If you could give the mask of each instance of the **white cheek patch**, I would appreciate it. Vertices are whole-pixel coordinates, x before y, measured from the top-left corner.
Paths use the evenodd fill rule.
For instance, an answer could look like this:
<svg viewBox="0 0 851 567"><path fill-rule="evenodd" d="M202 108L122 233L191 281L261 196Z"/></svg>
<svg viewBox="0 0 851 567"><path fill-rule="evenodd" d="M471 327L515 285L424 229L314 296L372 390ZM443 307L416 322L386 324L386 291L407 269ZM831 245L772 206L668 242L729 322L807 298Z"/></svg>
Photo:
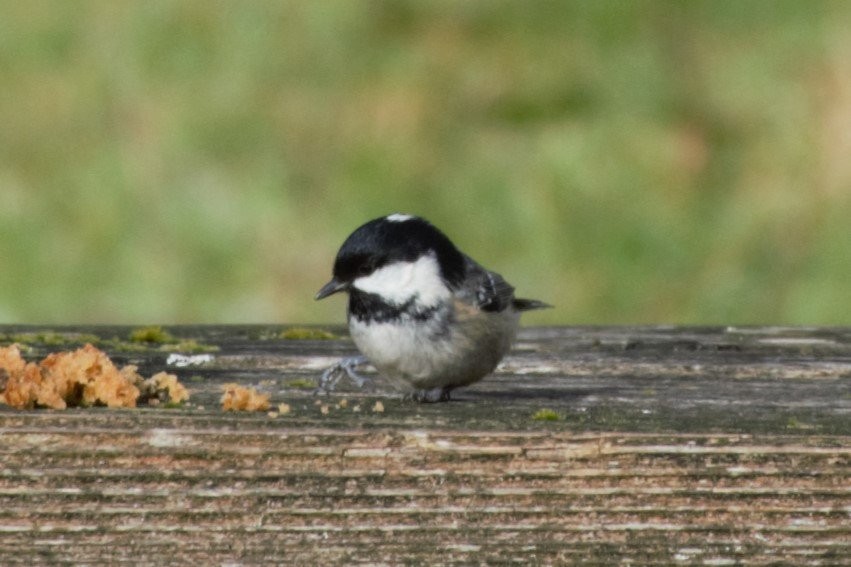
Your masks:
<svg viewBox="0 0 851 567"><path fill-rule="evenodd" d="M378 295L387 301L398 304L402 304L415 297L420 305L431 306L448 299L451 293L441 278L439 266L434 255L430 254L421 257L413 262L395 262L382 267L376 270L371 274L354 280L353 286L362 291Z"/></svg>

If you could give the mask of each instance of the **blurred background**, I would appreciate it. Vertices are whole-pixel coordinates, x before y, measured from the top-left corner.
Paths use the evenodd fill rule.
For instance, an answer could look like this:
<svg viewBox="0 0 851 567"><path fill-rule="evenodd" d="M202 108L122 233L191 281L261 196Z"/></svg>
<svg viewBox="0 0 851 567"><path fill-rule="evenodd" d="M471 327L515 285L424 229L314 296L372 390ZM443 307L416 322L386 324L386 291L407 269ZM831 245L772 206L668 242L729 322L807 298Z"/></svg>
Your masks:
<svg viewBox="0 0 851 567"><path fill-rule="evenodd" d="M513 283L521 296L540 298L557 306L524 319L530 324L850 324L851 308L851 2L814 0L728 1L325 0L236 2L228 0L0 0L0 323L343 323L344 298L313 302L313 294L329 277L334 255L347 234L368 219L395 211L424 215L444 230L463 250Z"/></svg>

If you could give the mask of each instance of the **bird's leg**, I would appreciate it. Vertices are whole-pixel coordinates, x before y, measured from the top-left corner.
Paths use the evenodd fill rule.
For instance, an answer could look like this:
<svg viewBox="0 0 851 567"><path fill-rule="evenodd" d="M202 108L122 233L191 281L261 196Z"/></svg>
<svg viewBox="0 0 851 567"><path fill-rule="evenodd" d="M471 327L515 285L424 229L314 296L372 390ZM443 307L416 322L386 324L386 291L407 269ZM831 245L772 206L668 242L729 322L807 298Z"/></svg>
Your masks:
<svg viewBox="0 0 851 567"><path fill-rule="evenodd" d="M371 379L358 375L355 368L366 363L368 359L364 356L360 355L341 359L339 362L325 370L320 378L319 385L315 393L329 393L333 391L344 375L348 376L359 388L363 388Z"/></svg>

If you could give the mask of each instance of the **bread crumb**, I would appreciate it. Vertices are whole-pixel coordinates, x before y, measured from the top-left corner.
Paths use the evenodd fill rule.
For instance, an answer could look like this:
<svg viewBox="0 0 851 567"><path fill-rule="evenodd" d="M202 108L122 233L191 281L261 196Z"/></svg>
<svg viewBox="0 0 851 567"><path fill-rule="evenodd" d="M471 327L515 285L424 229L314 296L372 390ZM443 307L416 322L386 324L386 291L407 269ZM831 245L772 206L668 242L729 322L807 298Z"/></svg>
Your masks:
<svg viewBox="0 0 851 567"><path fill-rule="evenodd" d="M0 387L3 391L2 398L3 403L19 409L30 408L34 406L43 382L40 372L36 364L27 362L22 358L18 345L14 344L8 347L0 348Z"/></svg>
<svg viewBox="0 0 851 567"><path fill-rule="evenodd" d="M223 411L265 411L269 410L269 394L259 394L254 388L241 386L235 383L228 383L223 386L224 392L221 401Z"/></svg>
<svg viewBox="0 0 851 567"><path fill-rule="evenodd" d="M81 406L136 407L138 401L158 403L165 400L179 404L189 398L189 391L178 382L176 376L162 372L147 380L138 374L136 366L128 365L118 369L104 352L89 344L75 351L50 354L38 364L25 362L21 356L19 345L0 348L0 401L19 409L45 408L58 409Z"/></svg>
<svg viewBox="0 0 851 567"><path fill-rule="evenodd" d="M384 411L384 407L383 403L380 400L376 401L371 410L375 413L383 413Z"/></svg>
<svg viewBox="0 0 851 567"><path fill-rule="evenodd" d="M135 367L116 368L107 355L90 344L75 351L54 353L48 356L37 365L23 361L17 344L0 349L0 375L7 377L2 399L9 405L19 409L29 409L38 407L56 409L79 406L135 407L139 392L136 383Z"/></svg>
<svg viewBox="0 0 851 567"><path fill-rule="evenodd" d="M322 415L328 415L330 411L330 409L328 405L326 404L324 404L320 406L320 411Z"/></svg>
<svg viewBox="0 0 851 567"><path fill-rule="evenodd" d="M284 415L289 414L291 410L291 406L289 404L285 403L280 403L278 406L278 411L280 415Z"/></svg>
<svg viewBox="0 0 851 567"><path fill-rule="evenodd" d="M141 392L140 401L146 401L150 405L161 402L165 402L173 404L181 404L189 399L189 392L186 387L181 384L175 375L164 372L159 372L148 379L141 382L140 386ZM136 367L124 367L135 369Z"/></svg>

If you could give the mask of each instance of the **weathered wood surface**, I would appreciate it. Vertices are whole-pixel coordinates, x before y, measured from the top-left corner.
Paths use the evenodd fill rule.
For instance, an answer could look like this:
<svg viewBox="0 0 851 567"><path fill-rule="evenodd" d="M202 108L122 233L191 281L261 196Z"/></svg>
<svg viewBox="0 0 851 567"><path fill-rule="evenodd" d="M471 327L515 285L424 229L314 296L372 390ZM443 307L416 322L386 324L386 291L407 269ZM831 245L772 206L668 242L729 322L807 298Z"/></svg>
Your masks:
<svg viewBox="0 0 851 567"><path fill-rule="evenodd" d="M750 328L714 329L640 327L527 329L499 372L445 404L417 405L385 394L386 384L371 392L348 391L317 399L303 384L339 356L353 352L350 342L271 340L276 327L187 327L170 329L174 334L221 347L209 365L171 369L193 390L192 406L176 409L21 411L0 407L0 564L260 564L535 563L758 565L851 565L851 329ZM292 407L287 415L222 413L218 401L221 384L234 381L255 386ZM106 349L118 362L139 364L146 374L166 368L167 352L125 353ZM128 328L83 329L103 337L127 336ZM543 408L558 413L557 422L532 419ZM36 345L32 358L66 347ZM0 326L0 334L36 330Z"/></svg>

